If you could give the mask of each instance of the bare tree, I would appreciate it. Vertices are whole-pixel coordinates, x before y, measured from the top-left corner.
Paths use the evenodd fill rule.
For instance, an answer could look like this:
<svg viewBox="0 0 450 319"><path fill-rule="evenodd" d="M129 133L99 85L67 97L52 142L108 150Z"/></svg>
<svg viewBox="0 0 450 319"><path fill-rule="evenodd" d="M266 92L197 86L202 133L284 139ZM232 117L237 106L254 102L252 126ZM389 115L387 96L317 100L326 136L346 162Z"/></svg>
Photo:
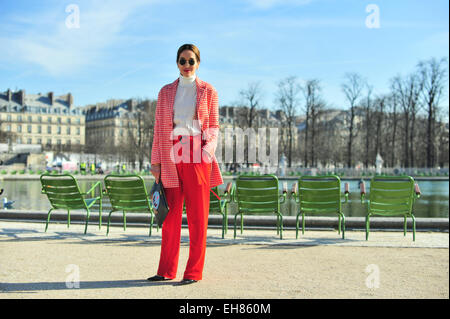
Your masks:
<svg viewBox="0 0 450 319"><path fill-rule="evenodd" d="M419 109L419 99L423 86L417 74L411 74L404 78L399 77L401 76L396 76L392 81L392 88L399 99L399 103L402 109L403 121L403 153L404 151L403 160L403 167L414 167L414 152L415 126L416 116Z"/></svg>
<svg viewBox="0 0 450 319"><path fill-rule="evenodd" d="M398 115L399 103L399 99L397 93L393 90L388 97L387 101L388 115L387 117L389 121L387 125L390 128L387 133L388 137L387 136L388 144L390 147L391 152L390 155L390 166L393 167L396 165L396 159L397 161L396 155L397 151L396 146L397 146L396 142L397 136L398 121L399 113Z"/></svg>
<svg viewBox="0 0 450 319"><path fill-rule="evenodd" d="M426 167L435 167L437 159L436 154L436 116L440 109L439 103L445 88L446 77L447 73L445 67L448 61L444 58L438 60L435 58L428 60L419 62L418 69L423 85L422 96L423 104L426 109L427 117L426 144Z"/></svg>
<svg viewBox="0 0 450 319"><path fill-rule="evenodd" d="M285 113L287 122L288 152L288 167L292 167L293 141L293 132L295 124L295 119L297 112L299 101L298 95L302 87L297 83L296 77L291 76L279 82L278 86L277 101L280 106L282 111Z"/></svg>
<svg viewBox="0 0 450 319"><path fill-rule="evenodd" d="M253 82L249 83L247 89L241 90L239 94L242 100L242 103L245 108L241 112L240 116L243 120L247 128L253 128L255 123L256 116L260 107L260 101L262 93L261 88L260 82Z"/></svg>
<svg viewBox="0 0 450 319"><path fill-rule="evenodd" d="M137 159L139 165L138 169L143 170L143 163L145 159L149 159L150 157L149 149L151 144L154 121L154 114L156 107L156 101L136 99L136 103L131 111L127 113L128 119L128 137L127 141L128 147L131 153L127 153L132 163Z"/></svg>
<svg viewBox="0 0 450 319"><path fill-rule="evenodd" d="M364 106L364 119L365 137L365 141L364 164L365 168L368 168L370 159L370 142L372 127L372 100L371 95L373 90L373 86L366 84L367 91L367 95L365 101L363 102Z"/></svg>
<svg viewBox="0 0 450 319"><path fill-rule="evenodd" d="M316 79L310 79L312 80L307 80L302 89L305 100L305 106L304 108L306 117L305 122L305 140L304 149L305 147L304 160L305 166L309 166L309 159L308 155L311 154L311 164L315 165L317 160L316 155L316 135L318 126L318 122L321 110L324 108L325 104L321 96L321 92L320 81Z"/></svg>
<svg viewBox="0 0 450 319"><path fill-rule="evenodd" d="M347 166L352 168L352 158L353 156L352 151L352 147L353 141L356 136L355 125L355 120L357 101L360 97L365 84L365 82L359 74L355 73L347 73L345 76L346 81L342 85L342 89L349 103L350 107L350 119L348 127L349 137L348 135L347 154Z"/></svg>
<svg viewBox="0 0 450 319"><path fill-rule="evenodd" d="M375 98L374 104L375 116L375 127L376 125L375 134L375 153L374 151L375 157L378 153L384 155L381 140L382 142L382 129L384 121L387 97L386 95L382 95Z"/></svg>

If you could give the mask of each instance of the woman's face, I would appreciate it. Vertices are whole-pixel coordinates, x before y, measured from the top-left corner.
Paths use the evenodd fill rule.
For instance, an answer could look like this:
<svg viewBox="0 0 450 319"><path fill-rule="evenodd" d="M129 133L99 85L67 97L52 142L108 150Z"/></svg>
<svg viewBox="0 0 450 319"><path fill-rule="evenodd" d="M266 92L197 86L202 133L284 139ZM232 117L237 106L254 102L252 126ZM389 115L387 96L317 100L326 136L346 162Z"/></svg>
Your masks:
<svg viewBox="0 0 450 319"><path fill-rule="evenodd" d="M182 76L187 77L194 75L199 66L199 62L197 61L196 56L194 52L190 50L183 50L179 57L177 64L179 69ZM195 61L194 66L189 63L193 61ZM183 62L184 60L184 65L181 64L180 61Z"/></svg>

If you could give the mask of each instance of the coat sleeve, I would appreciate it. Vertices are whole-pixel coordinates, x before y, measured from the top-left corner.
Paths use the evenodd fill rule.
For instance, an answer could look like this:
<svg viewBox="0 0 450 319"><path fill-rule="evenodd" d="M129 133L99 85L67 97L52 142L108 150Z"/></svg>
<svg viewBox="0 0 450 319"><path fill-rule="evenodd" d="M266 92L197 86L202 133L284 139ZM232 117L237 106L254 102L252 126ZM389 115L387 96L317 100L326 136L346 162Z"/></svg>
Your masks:
<svg viewBox="0 0 450 319"><path fill-rule="evenodd" d="M153 136L153 140L151 152L151 164L156 164L161 163L160 152L160 122L161 114L160 116L161 110L162 95L161 90L158 95L157 106L156 105L155 116L155 120Z"/></svg>
<svg viewBox="0 0 450 319"><path fill-rule="evenodd" d="M209 118L209 126L203 133L203 137L206 141L205 145L203 146L203 150L207 152L213 158L216 150L219 130L219 113L218 96L217 92L214 88L211 95L209 109L210 107Z"/></svg>

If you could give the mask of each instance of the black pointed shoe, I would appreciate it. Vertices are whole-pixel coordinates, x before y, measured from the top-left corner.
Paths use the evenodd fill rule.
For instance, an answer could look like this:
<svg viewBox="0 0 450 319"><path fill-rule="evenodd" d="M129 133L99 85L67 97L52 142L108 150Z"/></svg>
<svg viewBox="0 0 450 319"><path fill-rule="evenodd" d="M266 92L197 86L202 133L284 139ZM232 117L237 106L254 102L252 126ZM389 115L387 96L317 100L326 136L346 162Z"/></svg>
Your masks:
<svg viewBox="0 0 450 319"><path fill-rule="evenodd" d="M148 281L156 282L158 281L162 281L171 280L170 278L166 278L162 276L156 275L155 276L147 278Z"/></svg>
<svg viewBox="0 0 450 319"><path fill-rule="evenodd" d="M183 280L179 282L174 284L175 286L179 286L192 284L198 282L197 280L189 279L183 279Z"/></svg>

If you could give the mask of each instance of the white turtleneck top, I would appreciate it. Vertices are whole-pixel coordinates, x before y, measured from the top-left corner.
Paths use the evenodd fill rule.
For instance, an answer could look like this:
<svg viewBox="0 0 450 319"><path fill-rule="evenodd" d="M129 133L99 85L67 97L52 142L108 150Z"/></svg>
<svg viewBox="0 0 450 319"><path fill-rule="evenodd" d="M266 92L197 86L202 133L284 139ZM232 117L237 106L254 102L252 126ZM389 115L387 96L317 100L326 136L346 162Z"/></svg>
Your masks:
<svg viewBox="0 0 450 319"><path fill-rule="evenodd" d="M196 109L197 90L196 83L196 75L189 77L185 77L180 75L174 103L174 135L194 135L201 134L201 130L197 120L194 120Z"/></svg>

